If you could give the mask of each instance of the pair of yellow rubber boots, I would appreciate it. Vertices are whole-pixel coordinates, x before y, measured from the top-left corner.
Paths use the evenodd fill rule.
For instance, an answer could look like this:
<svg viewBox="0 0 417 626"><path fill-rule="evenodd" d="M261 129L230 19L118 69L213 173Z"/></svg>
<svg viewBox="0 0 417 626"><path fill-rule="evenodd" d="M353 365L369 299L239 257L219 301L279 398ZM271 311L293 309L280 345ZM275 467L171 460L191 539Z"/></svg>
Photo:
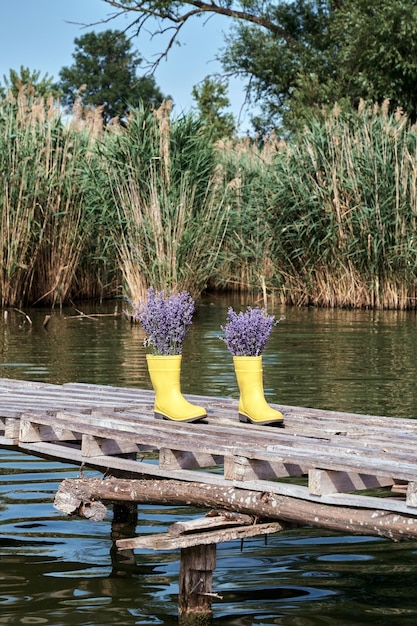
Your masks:
<svg viewBox="0 0 417 626"><path fill-rule="evenodd" d="M189 422L200 421L208 415L204 408L190 403L182 395L180 385L181 355L165 356L147 355L148 368L155 395L154 413L156 418L182 422ZM235 371L240 393L238 409L240 421L256 424L281 426L284 422L283 414L269 406L264 397L263 382L262 355L258 357L233 357Z"/></svg>

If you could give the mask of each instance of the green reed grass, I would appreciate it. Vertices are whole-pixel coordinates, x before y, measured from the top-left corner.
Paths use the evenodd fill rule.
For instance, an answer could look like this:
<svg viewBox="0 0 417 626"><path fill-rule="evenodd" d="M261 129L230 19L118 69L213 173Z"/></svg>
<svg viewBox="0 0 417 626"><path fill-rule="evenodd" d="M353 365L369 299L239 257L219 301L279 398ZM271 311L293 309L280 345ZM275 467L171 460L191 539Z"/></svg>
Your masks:
<svg viewBox="0 0 417 626"><path fill-rule="evenodd" d="M212 280L214 287L243 292L261 293L264 301L274 292L277 279L277 273L273 255L273 230L267 217L273 201L273 186L275 178L273 163L276 154L286 147L272 136L259 147L256 141L246 139L219 144L217 150L219 160L225 173L227 194L230 210L228 232L223 260Z"/></svg>
<svg viewBox="0 0 417 626"><path fill-rule="evenodd" d="M1 103L0 114L0 153L2 177L0 198L1 208L1 231L2 245L0 255L0 291L3 305L15 305L25 302L42 302L54 305L65 302L74 286L74 279L84 241L83 199L88 182L83 174L86 149L81 133L74 133L62 123L59 106L52 101L45 102L42 98L34 99L22 92L16 101L11 97Z"/></svg>
<svg viewBox="0 0 417 626"><path fill-rule="evenodd" d="M17 99L9 97L0 101L0 294L2 306L40 303L54 306L78 298L105 298L123 294L139 300L150 285L158 289L188 290L196 297L206 288L242 291L284 303L301 305L402 308L417 307L417 130L402 113L388 114L388 107L361 107L349 114L337 112L314 123L286 145L272 137L261 143L244 139L215 146L198 121L189 115L173 119L169 102L153 112L143 108L133 111L125 127L116 123L104 129L99 110L84 109L77 103L69 119L63 120L58 103L30 98L23 91Z"/></svg>
<svg viewBox="0 0 417 626"><path fill-rule="evenodd" d="M188 116L174 120L170 119L170 103L165 103L159 110L151 112L143 108L132 111L125 133L116 132L106 146L104 157L112 192L108 204L116 207L118 220L113 231L126 291L133 300L141 299L150 285L157 289L185 290L198 297L206 286L220 252L227 222L227 208L224 200L223 179L216 164L213 146L200 123Z"/></svg>
<svg viewBox="0 0 417 626"><path fill-rule="evenodd" d="M274 261L280 274L280 286L287 302L328 306L407 308L416 305L417 236L416 169L417 131L400 111L390 116L385 105L381 110L362 107L356 114L342 116L337 112L323 123L313 125L284 153L280 153L275 163L275 196L271 224L274 234Z"/></svg>

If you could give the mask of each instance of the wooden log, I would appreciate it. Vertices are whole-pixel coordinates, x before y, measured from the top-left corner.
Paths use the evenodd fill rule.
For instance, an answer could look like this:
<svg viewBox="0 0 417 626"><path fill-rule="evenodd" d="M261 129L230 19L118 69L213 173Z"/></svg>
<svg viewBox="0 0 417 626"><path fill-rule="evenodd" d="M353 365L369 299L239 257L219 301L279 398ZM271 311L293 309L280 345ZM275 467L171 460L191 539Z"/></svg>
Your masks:
<svg viewBox="0 0 417 626"><path fill-rule="evenodd" d="M206 508L220 508L256 516L260 519L283 521L291 524L304 526L309 525L320 528L353 534L384 537L397 541L417 538L417 517L376 509L364 509L359 506L350 508L313 501L309 501L265 491L261 492L216 484L190 483L174 480L140 480L118 479L112 477L105 480L97 479L65 479L61 484L55 498L54 507L67 513L77 514L82 504L90 503L90 509L104 502L111 503L119 501L169 505L191 505Z"/></svg>

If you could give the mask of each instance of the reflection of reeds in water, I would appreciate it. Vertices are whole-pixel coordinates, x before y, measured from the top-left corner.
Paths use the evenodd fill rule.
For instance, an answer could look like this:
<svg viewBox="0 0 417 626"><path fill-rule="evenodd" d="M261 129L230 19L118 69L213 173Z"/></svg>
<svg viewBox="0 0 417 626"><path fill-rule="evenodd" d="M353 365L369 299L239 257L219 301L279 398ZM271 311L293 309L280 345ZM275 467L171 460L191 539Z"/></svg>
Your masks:
<svg viewBox="0 0 417 626"><path fill-rule="evenodd" d="M129 293L134 300L141 299L149 285L157 289L187 290L196 297L200 294L212 272L221 247L227 222L227 212L223 198L223 181L215 162L213 147L210 141L202 132L200 125L190 118L170 121L170 103L166 103L152 114L140 109L130 120L127 132L117 136L107 160L113 169L112 188L119 219L120 228L115 234L123 276Z"/></svg>

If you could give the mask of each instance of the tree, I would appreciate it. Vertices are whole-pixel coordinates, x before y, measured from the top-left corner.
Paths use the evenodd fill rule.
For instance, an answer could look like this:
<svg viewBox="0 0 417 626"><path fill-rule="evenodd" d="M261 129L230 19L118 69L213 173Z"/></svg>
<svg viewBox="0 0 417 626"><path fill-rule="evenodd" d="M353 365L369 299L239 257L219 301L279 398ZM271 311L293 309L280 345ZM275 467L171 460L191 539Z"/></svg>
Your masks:
<svg viewBox="0 0 417 626"><path fill-rule="evenodd" d="M64 67L60 72L60 81L58 85L63 94L63 104L71 107L79 96L85 106L102 107L102 114L106 124L114 117L124 118L130 106L136 106L140 101L158 107L164 99L152 76L137 77L137 70L143 60L132 49L131 43L123 32L115 30L107 30L100 33L90 32L74 40L77 49L73 55L74 63L71 67Z"/></svg>
<svg viewBox="0 0 417 626"><path fill-rule="evenodd" d="M210 127L214 139L222 139L230 137L235 133L235 122L232 114L221 112L230 105L229 100L226 95L227 89L227 85L215 81L206 77L200 86L194 86L192 92L193 97L197 104L200 116L206 125Z"/></svg>
<svg viewBox="0 0 417 626"><path fill-rule="evenodd" d="M157 24L154 33L171 33L162 59L179 37L185 23L197 17L213 14L222 15L232 20L232 28L220 57L226 72L247 78L249 100L262 107L257 123L267 129L282 123L288 128L295 128L310 115L337 102L353 106L361 99L380 101L390 99L393 107L402 107L413 119L417 118L417 92L414 87L417 81L417 3L413 0L346 0L267 0L261 3L257 0L187 0L180 2L168 0L102 0L122 13L132 14L131 26L139 36L151 24Z"/></svg>
<svg viewBox="0 0 417 626"><path fill-rule="evenodd" d="M46 74L42 77L40 71L35 70L33 71L21 65L19 74L16 70L9 69L9 76L3 76L4 86L0 86L0 94L3 98L9 91L16 98L24 91L26 95L34 98L41 97L46 99L51 96L55 99L60 98L60 92L53 83L53 78Z"/></svg>

